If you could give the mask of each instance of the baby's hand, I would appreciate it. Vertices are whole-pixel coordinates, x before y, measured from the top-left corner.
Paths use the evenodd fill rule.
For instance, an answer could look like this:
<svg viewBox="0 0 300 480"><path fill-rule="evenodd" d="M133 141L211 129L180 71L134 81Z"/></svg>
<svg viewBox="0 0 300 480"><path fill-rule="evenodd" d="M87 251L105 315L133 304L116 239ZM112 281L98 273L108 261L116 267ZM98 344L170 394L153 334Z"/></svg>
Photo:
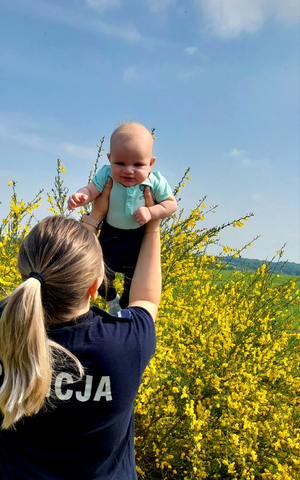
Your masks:
<svg viewBox="0 0 300 480"><path fill-rule="evenodd" d="M71 195L68 200L68 208L69 210L73 210L78 207L83 206L86 202L88 198L88 195L81 193L75 193Z"/></svg>
<svg viewBox="0 0 300 480"><path fill-rule="evenodd" d="M136 220L139 224L141 226L147 223L151 220L151 214L148 208L146 207L140 207L140 208L136 210L133 214Z"/></svg>

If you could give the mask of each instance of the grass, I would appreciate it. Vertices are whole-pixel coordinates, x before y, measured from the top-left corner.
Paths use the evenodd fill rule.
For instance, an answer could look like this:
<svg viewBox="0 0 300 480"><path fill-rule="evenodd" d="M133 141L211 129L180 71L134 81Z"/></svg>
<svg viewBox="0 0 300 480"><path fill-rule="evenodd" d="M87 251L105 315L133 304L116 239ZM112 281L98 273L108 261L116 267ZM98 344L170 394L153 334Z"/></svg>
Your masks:
<svg viewBox="0 0 300 480"><path fill-rule="evenodd" d="M234 278L237 273L242 273L235 270L220 269L216 271L215 281L220 288L234 280ZM270 273L271 282L270 283L275 288L283 285L287 285L296 280L298 281L300 277L294 277L290 275L286 275L272 274ZM286 305L289 311L289 315L294 316L295 322L297 326L297 323L300 327L300 305ZM253 274L253 271L246 271L242 274L249 276Z"/></svg>
<svg viewBox="0 0 300 480"><path fill-rule="evenodd" d="M221 269L217 271L218 275L216 278L216 281L221 284L222 284L229 282L232 278L233 280L234 274L238 271L234 270ZM272 279L272 282L274 286L281 285L287 283L291 281L295 278L297 279L300 277L294 277L290 275L284 275L270 274ZM251 271L246 271L242 273L246 274L244 275L250 275L254 273Z"/></svg>

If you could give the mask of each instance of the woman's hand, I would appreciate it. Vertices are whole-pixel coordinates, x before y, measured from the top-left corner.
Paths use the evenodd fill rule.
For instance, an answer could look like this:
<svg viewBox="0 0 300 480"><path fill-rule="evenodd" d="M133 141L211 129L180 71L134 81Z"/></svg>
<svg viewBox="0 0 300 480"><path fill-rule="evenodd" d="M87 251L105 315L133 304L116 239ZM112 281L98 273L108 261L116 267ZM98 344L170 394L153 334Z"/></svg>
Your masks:
<svg viewBox="0 0 300 480"><path fill-rule="evenodd" d="M150 187L149 186L145 186L144 190L145 206L146 207L148 208L154 206L155 204L151 191ZM146 228L145 232L150 231L154 231L152 230L157 229L159 230L160 221L162 220L158 219L155 219L157 220L151 220L146 223Z"/></svg>
<svg viewBox="0 0 300 480"><path fill-rule="evenodd" d="M111 189L113 184L113 180L109 177L101 194L95 198L92 209L88 218L92 220L92 224L89 222L87 222L86 216L83 216L82 221L85 227L89 229L97 235L98 231L98 226L101 222L101 221L105 219L109 206L109 201Z"/></svg>
<svg viewBox="0 0 300 480"><path fill-rule="evenodd" d="M111 189L113 185L113 181L111 177L109 177L106 183L102 192L94 201L92 210L90 214L91 217L100 222L101 221L105 219L109 206L109 201Z"/></svg>
<svg viewBox="0 0 300 480"><path fill-rule="evenodd" d="M145 207L150 207L155 205L155 203L152 196L151 190L149 186L145 186L144 189L144 193L143 191L145 202Z"/></svg>

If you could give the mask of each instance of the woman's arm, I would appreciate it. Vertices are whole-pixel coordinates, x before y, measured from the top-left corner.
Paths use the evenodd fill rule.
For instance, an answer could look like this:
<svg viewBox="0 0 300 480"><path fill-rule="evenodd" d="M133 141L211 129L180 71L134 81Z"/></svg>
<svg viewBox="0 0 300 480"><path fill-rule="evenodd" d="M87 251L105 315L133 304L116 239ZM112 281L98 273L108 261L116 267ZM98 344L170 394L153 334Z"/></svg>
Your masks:
<svg viewBox="0 0 300 480"><path fill-rule="evenodd" d="M108 212L110 192L113 184L113 180L109 177L105 185L102 193L98 196L94 200L92 209L89 215L83 215L81 221L84 225L87 228L97 235L98 234L99 224L106 218L107 210Z"/></svg>
<svg viewBox="0 0 300 480"><path fill-rule="evenodd" d="M152 220L147 223L143 241L140 251L131 286L130 293L129 307L136 306L144 307L152 316L155 321L161 295L161 273L160 250L160 220ZM149 187L146 187L144 192L146 205L153 204L152 196Z"/></svg>

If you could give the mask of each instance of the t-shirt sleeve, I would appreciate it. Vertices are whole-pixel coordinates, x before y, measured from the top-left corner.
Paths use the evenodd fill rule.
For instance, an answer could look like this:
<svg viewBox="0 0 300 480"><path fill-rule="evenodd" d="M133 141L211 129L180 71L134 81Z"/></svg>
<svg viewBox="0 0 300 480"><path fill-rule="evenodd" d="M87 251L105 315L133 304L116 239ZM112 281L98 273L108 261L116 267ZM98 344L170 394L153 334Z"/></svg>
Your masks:
<svg viewBox="0 0 300 480"><path fill-rule="evenodd" d="M172 190L165 177L158 171L152 171L153 177L153 193L155 201L158 203L165 200L171 196L172 194Z"/></svg>
<svg viewBox="0 0 300 480"><path fill-rule="evenodd" d="M156 338L155 325L151 314L145 309L141 307L129 307L116 314L111 314L97 307L93 306L91 310L92 314L96 316L96 320L91 322L89 336L94 342L97 338L101 347L96 354L102 359L98 362L105 364L107 368L120 378L120 372L131 372L130 380L132 391L140 385L141 377L155 350L156 346ZM74 353L80 358L73 348Z"/></svg>
<svg viewBox="0 0 300 480"><path fill-rule="evenodd" d="M111 170L109 165L104 165L96 174L92 180L99 192L102 193L103 190L108 178L111 176Z"/></svg>
<svg viewBox="0 0 300 480"><path fill-rule="evenodd" d="M153 319L151 315L148 311L141 307L130 307L123 311L128 313L129 311L140 346L140 360L141 358L140 367L140 376L143 373L151 358L155 351L156 345L156 338L155 325Z"/></svg>

